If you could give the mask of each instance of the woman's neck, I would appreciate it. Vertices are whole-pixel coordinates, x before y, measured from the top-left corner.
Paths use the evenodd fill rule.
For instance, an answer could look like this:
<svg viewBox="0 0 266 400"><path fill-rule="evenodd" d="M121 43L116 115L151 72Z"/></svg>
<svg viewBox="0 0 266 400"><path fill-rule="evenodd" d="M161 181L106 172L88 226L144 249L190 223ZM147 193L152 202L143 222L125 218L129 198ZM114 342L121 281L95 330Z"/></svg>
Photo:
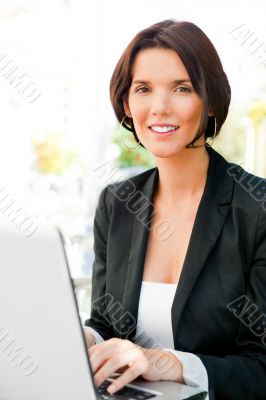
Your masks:
<svg viewBox="0 0 266 400"><path fill-rule="evenodd" d="M202 196L206 180L209 163L209 155L205 147L198 148L186 149L175 157L169 158L156 158L156 161L159 173L159 181L155 197L165 204L171 205L176 203L177 199L181 200L192 200Z"/></svg>

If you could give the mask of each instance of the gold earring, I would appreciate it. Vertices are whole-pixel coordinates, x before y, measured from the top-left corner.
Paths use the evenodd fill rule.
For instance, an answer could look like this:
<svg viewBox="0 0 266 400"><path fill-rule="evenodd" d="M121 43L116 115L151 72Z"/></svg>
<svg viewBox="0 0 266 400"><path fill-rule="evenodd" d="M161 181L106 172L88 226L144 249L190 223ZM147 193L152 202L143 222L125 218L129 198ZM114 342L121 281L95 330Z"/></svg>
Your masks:
<svg viewBox="0 0 266 400"><path fill-rule="evenodd" d="M127 116L126 114L121 121L120 124L119 128L122 141L125 147L129 148L127 149L132 149L132 150L136 148L137 148L140 143L140 141L137 142L136 146L132 147L127 145L125 141L126 138L125 133L125 128L122 126L124 121Z"/></svg>
<svg viewBox="0 0 266 400"><path fill-rule="evenodd" d="M217 123L215 115L214 117L214 135L213 133L212 138L210 142L205 141L207 142L205 142L207 147L211 147L216 136L217 132Z"/></svg>

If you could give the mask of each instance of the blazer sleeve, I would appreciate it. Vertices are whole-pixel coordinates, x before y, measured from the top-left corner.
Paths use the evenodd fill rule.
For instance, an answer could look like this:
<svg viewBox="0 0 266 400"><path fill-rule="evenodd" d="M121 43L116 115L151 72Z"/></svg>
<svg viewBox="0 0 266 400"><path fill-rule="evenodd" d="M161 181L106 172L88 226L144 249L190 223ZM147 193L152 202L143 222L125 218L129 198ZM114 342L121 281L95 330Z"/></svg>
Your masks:
<svg viewBox="0 0 266 400"><path fill-rule="evenodd" d="M108 186L101 191L99 198L98 205L96 209L94 221L94 251L95 257L93 265L92 283L91 306L91 311L90 318L85 321L85 325L94 329L105 341L115 336L113 330L111 322L107 318L107 310L106 279L107 251L107 241L109 226L109 218L106 203L106 195L108 188Z"/></svg>
<svg viewBox="0 0 266 400"><path fill-rule="evenodd" d="M239 326L236 339L237 354L229 355L221 357L197 354L202 361L207 371L209 380L209 392L210 400L265 400L266 398L266 212L260 203L260 214L258 221L256 244L253 260L250 270L249 275L246 294L235 300L227 306L239 320Z"/></svg>

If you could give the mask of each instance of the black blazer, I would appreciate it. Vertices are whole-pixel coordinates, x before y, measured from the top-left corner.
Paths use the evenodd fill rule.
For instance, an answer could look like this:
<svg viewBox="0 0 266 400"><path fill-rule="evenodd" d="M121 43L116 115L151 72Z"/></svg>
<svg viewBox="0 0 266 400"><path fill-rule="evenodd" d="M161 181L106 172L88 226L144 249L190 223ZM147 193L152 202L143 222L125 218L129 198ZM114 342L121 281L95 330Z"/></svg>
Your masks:
<svg viewBox="0 0 266 400"><path fill-rule="evenodd" d="M239 166L229 163L219 154L211 148L206 147L210 156L210 160L205 188L197 213L182 271L171 310L173 334L175 349L195 354L201 359L207 371L209 380L209 395L211 400L266 400L266 211L266 181L246 172ZM158 169L154 168L121 183L108 185L101 193L95 216L94 231L94 243L95 259L93 268L91 317L84 323L97 331L106 340L114 336L134 341L140 292L151 217L153 209L152 201L158 180ZM151 304L151 313L157 314Z"/></svg>

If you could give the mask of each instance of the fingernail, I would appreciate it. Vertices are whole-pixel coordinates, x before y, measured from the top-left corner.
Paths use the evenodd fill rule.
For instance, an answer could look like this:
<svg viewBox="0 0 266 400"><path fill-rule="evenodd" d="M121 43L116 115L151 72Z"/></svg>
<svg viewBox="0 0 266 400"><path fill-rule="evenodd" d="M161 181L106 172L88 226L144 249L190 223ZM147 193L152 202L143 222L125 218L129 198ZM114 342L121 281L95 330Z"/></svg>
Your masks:
<svg viewBox="0 0 266 400"><path fill-rule="evenodd" d="M111 384L107 389L110 394L113 394L116 389L116 388L114 384Z"/></svg>

